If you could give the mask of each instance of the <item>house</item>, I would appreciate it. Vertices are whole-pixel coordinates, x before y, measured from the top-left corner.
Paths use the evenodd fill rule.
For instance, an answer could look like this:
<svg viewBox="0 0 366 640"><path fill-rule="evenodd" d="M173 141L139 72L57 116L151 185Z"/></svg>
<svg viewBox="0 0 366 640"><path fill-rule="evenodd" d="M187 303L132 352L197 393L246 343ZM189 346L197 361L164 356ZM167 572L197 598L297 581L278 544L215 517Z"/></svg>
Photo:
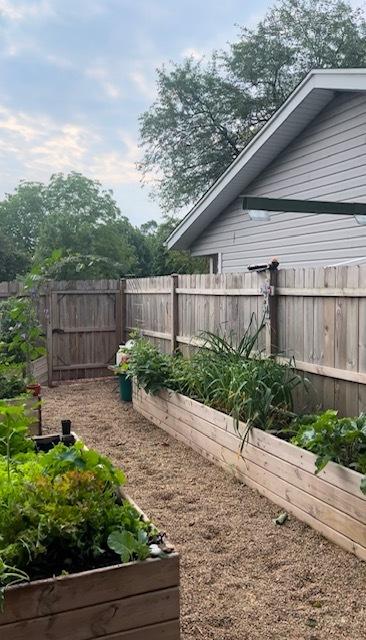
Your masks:
<svg viewBox="0 0 366 640"><path fill-rule="evenodd" d="M337 70L315 70L310 73L222 175L203 196L172 233L167 243L169 248L189 249L193 256L209 256L212 272L236 272L245 270L249 264L267 263L274 255L282 265L327 265L350 264L366 261L366 69Z"/></svg>

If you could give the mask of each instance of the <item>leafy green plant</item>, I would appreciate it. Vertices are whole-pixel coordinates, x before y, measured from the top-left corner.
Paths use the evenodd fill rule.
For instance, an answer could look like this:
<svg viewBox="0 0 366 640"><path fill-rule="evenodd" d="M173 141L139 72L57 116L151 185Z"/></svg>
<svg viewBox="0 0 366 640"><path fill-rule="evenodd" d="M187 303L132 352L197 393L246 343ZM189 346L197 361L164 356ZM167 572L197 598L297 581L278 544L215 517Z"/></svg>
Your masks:
<svg viewBox="0 0 366 640"><path fill-rule="evenodd" d="M7 451L7 456L0 456L0 589L4 589L12 580L34 579L76 571L133 559L146 559L150 554L150 545L155 539L156 531L120 493L118 487L125 482L124 473L113 466L109 459L92 450L86 449L80 441L70 448L60 443L47 453L37 453L33 451L17 452Z"/></svg>
<svg viewBox="0 0 366 640"><path fill-rule="evenodd" d="M177 354L170 356L161 354L151 343L143 339L137 340L130 359L131 375L136 378L137 384L149 392L154 393L165 387L181 393L232 416L237 427L240 420L246 422L248 427L257 426L277 433L286 427L294 419L293 408L293 391L303 380L297 375L291 363L284 364L262 356L258 349L254 352L265 324L262 320L257 328L253 317L241 340L236 341L234 335L220 336L207 332L200 335L205 344L188 360Z"/></svg>
<svg viewBox="0 0 366 640"><path fill-rule="evenodd" d="M227 335L218 335L212 332L207 331L201 332L200 337L204 342L202 349L209 349L209 353L225 359L225 363L229 362L235 362L250 358L255 347L258 346L259 338L265 326L264 316L261 321L257 326L255 314L253 312L249 324L239 342L235 333L231 332Z"/></svg>
<svg viewBox="0 0 366 640"><path fill-rule="evenodd" d="M34 444L27 436L29 423L32 421L25 415L25 405L19 404L9 405L5 400L0 400L0 456L4 456L8 459L13 457L18 454L26 452L34 449Z"/></svg>
<svg viewBox="0 0 366 640"><path fill-rule="evenodd" d="M138 532L137 538L130 532L126 530L121 529L115 530L108 536L107 542L110 549L111 549L121 557L122 562L126 563L134 559L145 560L150 554L148 543L148 536L146 531L142 530Z"/></svg>
<svg viewBox="0 0 366 640"><path fill-rule="evenodd" d="M148 341L140 338L136 340L133 348L130 352L129 365L127 373L128 377L135 378L139 387L152 394L156 394L160 390L167 386L167 381L171 378L172 364L172 360L170 356L161 353Z"/></svg>
<svg viewBox="0 0 366 640"><path fill-rule="evenodd" d="M366 415L362 414L355 418L338 418L337 411L333 410L328 410L319 415L305 417L299 420L296 435L292 438L293 443L316 454L316 473L321 472L330 460L365 474L366 470ZM366 484L365 479L361 485L362 492L366 493Z"/></svg>
<svg viewBox="0 0 366 640"><path fill-rule="evenodd" d="M3 612L4 601L5 587L17 584L20 582L29 581L29 576L24 572L14 567L9 566L4 563L0 557L0 612Z"/></svg>
<svg viewBox="0 0 366 640"><path fill-rule="evenodd" d="M30 363L45 353L43 331L38 320L35 304L31 297L16 297L8 300L0 306L0 350L3 360L10 362L24 363L26 369L25 373L30 377Z"/></svg>
<svg viewBox="0 0 366 640"><path fill-rule="evenodd" d="M0 399L4 398L9 399L14 398L26 392L26 387L24 378L22 365L13 363L5 362L4 364L0 364Z"/></svg>

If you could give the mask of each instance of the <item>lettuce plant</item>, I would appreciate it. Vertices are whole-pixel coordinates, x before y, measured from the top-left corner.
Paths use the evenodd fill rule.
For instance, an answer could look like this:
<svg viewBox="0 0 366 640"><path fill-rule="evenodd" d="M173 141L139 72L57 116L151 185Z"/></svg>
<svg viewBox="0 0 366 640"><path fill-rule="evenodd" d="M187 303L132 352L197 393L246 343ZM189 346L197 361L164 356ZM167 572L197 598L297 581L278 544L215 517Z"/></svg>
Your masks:
<svg viewBox="0 0 366 640"><path fill-rule="evenodd" d="M86 449L80 441L69 447L59 444L49 451L36 453L32 443L26 436L26 420L23 406L6 407L4 402L0 407L0 602L6 586L29 579L36 579L78 571L115 563L148 558L151 553L151 546L156 540L157 532L120 493L119 487L125 483L124 472L114 467L108 458L91 449Z"/></svg>

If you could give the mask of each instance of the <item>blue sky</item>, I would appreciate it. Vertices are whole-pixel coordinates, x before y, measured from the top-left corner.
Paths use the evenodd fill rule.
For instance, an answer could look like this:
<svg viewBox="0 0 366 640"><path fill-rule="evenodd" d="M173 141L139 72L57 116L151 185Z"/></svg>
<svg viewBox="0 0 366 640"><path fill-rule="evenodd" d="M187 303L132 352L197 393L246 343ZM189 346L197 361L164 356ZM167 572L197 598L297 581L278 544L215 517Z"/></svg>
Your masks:
<svg viewBox="0 0 366 640"><path fill-rule="evenodd" d="M222 48L236 37L239 24L253 24L265 11L269 1L209 0L53 0L0 0L0 197L14 189L20 179L46 181L52 172L76 170L101 181L105 187L112 189L122 211L135 225L160 216L158 204L149 200L147 188L142 189L135 164L141 155L138 145L138 115L150 105L155 96L155 68L172 60L178 62L188 55L201 56L215 48Z"/></svg>

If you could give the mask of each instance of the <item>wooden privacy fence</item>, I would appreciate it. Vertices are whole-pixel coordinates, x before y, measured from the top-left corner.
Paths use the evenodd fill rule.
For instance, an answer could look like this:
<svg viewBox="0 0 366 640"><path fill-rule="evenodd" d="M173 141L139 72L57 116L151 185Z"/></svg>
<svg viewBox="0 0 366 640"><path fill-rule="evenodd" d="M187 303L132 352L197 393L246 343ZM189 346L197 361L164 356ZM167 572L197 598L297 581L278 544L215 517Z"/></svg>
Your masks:
<svg viewBox="0 0 366 640"><path fill-rule="evenodd" d="M42 288L37 296L38 314L47 340L48 368L48 382L73 378L95 377L108 374L107 365L114 362L116 349L122 338L121 332L123 323L121 316L121 282L117 280L91 280L87 281L50 281ZM2 282L0 286L0 300L22 294L19 282Z"/></svg>
<svg viewBox="0 0 366 640"><path fill-rule="evenodd" d="M240 337L250 321L253 312L259 320L266 311L266 330L261 337L258 347L269 355L275 353L282 357L294 357L298 371L302 372L312 383L309 393L298 392L296 403L309 409L319 406L327 408L334 407L343 415L354 415L366 409L366 266L353 266L282 269L276 272L205 275L179 275L127 280L122 283L122 317L125 321L122 331L125 337L134 329L139 330L165 352L174 351L177 346L186 354L197 341L197 337L203 330L226 332L232 331Z"/></svg>
<svg viewBox="0 0 366 640"><path fill-rule="evenodd" d="M40 291L38 298L38 313L47 338L49 381L73 378L91 377L108 374L107 365L113 362L117 347L133 329L138 329L162 350L173 352L178 346L186 355L198 341L197 337L203 330L226 332L232 331L241 337L253 313L260 319L266 311L266 331L261 335L258 348L270 354L277 353L281 357L295 357L297 369L310 379L313 388L309 394L298 394L297 402L310 406L336 407L342 414L353 415L366 408L366 266L356 266L283 269L273 272L214 275L176 275L151 278L119 280L51 281ZM0 283L0 300L20 293L19 282Z"/></svg>

